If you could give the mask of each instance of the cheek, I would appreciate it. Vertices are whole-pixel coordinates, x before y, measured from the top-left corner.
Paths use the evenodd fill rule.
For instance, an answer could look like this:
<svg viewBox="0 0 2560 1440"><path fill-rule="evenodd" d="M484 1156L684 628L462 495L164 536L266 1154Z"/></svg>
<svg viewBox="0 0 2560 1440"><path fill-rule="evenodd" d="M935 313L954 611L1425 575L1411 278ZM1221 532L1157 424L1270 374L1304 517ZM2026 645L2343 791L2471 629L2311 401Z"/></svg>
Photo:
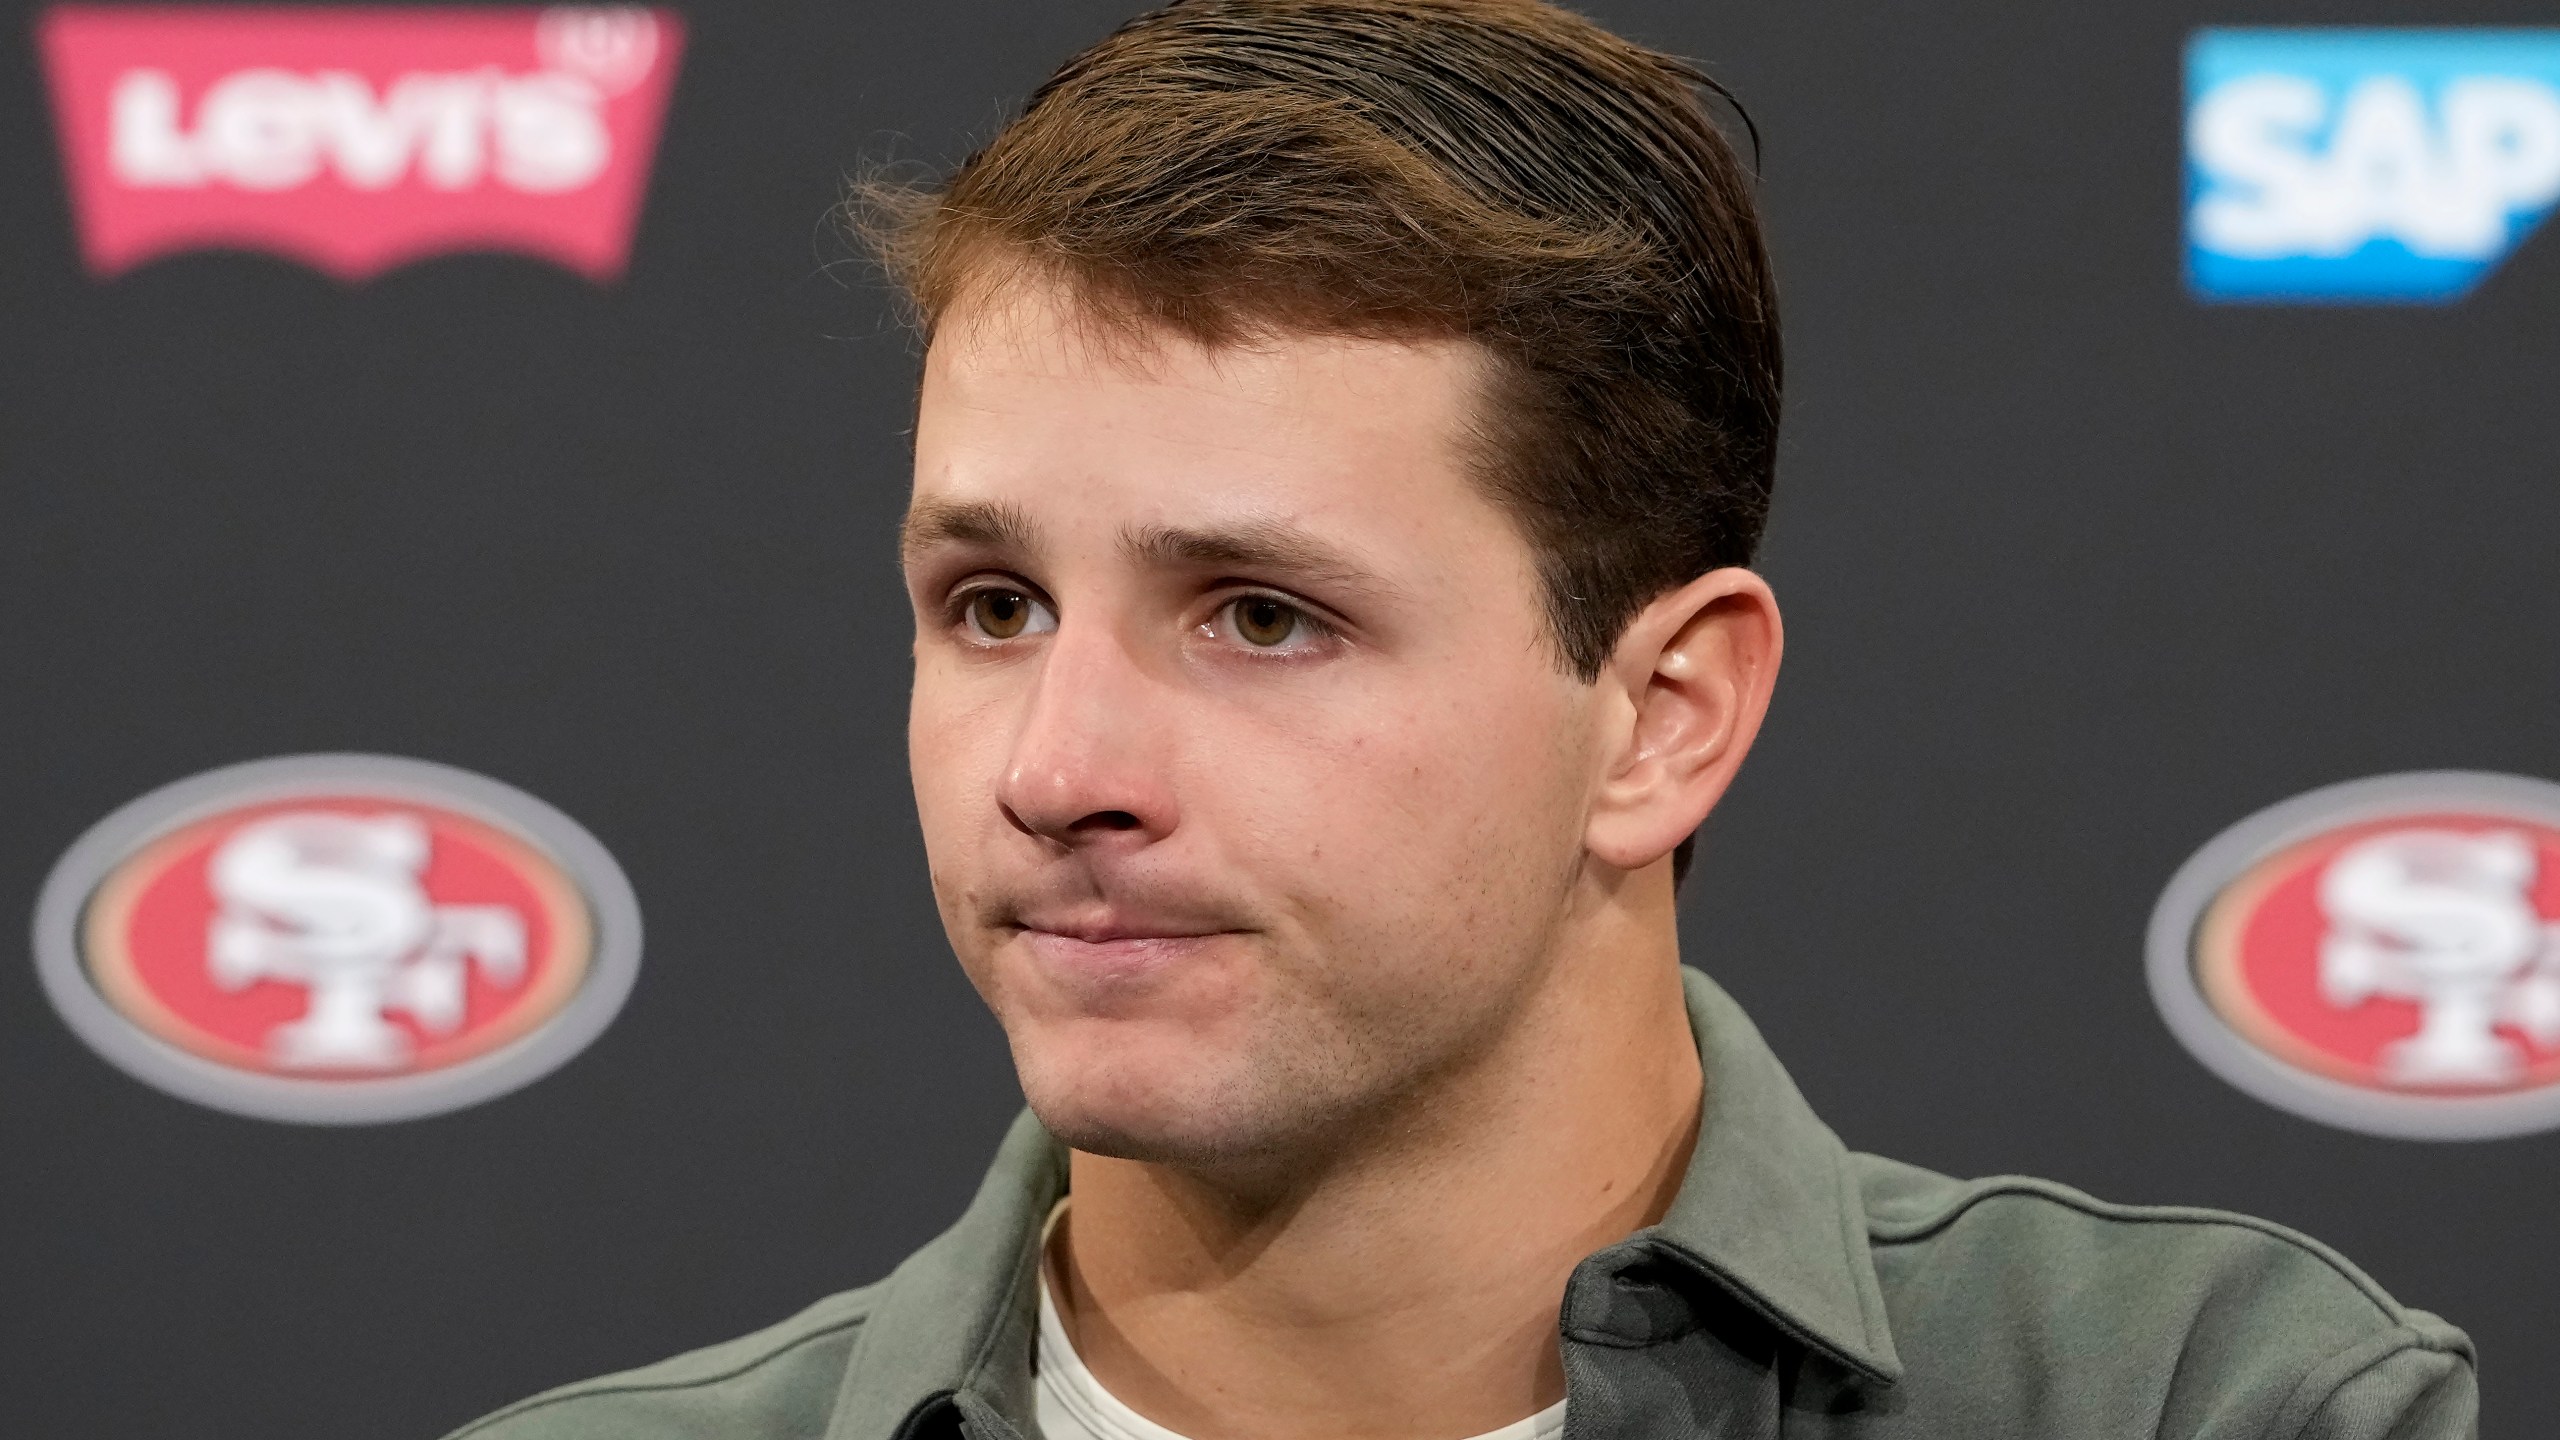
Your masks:
<svg viewBox="0 0 2560 1440"><path fill-rule="evenodd" d="M1332 931L1363 931L1376 943L1429 950L1484 940L1483 930L1549 899L1555 878L1568 873L1580 840L1579 785L1563 735L1570 718L1551 692L1531 683L1528 696L1493 696L1455 684L1266 737L1265 746L1288 762L1264 766L1251 801L1256 817L1241 817L1255 854L1285 866L1286 887L1304 900L1312 922Z"/></svg>
<svg viewBox="0 0 2560 1440"><path fill-rule="evenodd" d="M940 884L949 868L963 863L972 847L972 833L992 812L995 779L1006 753L1005 728L997 698L928 663L918 667L911 696L908 741L911 779L929 860Z"/></svg>

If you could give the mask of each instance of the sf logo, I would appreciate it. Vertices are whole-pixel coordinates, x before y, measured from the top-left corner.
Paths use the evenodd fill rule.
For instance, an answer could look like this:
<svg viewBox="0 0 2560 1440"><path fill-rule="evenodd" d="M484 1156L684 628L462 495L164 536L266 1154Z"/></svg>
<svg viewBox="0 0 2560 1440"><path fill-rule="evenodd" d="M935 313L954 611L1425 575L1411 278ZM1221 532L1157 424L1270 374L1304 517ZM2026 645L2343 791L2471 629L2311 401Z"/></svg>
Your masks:
<svg viewBox="0 0 2560 1440"><path fill-rule="evenodd" d="M462 1026L471 968L498 986L519 986L527 967L527 926L518 910L495 904L435 904L423 883L432 856L428 828L412 815L288 812L243 825L213 851L205 873L218 908L209 924L205 957L211 979L228 992L271 980L305 988L309 1006L301 1018L275 1027L265 1038L270 1058L281 1069L394 1070L409 1064L414 1048L410 1035L389 1017L398 1012L429 1036L450 1034Z"/></svg>
<svg viewBox="0 0 2560 1440"><path fill-rule="evenodd" d="M2536 847L2520 833L2408 830L2386 833L2354 844L2334 858L2319 883L2319 901L2331 927L2319 950L2319 986L2330 1003L2348 1009L2382 996L2414 1002L2421 1018L2416 1033L2386 1046L2377 1059L2386 1078L2407 1085L2503 1085L2523 1076L2524 1052L2496 1030L2508 1026L2546 1049L2560 1044L2560 925L2544 920L2532 896L2539 866Z"/></svg>

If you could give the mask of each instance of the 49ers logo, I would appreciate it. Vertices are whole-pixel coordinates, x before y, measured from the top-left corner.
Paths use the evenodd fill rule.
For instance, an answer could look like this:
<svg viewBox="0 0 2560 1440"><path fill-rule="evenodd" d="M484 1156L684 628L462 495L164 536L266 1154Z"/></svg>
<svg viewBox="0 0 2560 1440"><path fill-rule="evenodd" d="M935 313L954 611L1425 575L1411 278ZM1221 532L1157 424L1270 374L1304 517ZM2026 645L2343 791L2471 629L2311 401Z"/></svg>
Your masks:
<svg viewBox="0 0 2560 1440"><path fill-rule="evenodd" d="M682 39L673 13L625 6L530 9L68 8L50 10L39 25L85 258L102 277L171 251L231 245L273 250L350 280L435 252L509 248L543 256L601 281L623 270Z"/></svg>
<svg viewBox="0 0 2560 1440"><path fill-rule="evenodd" d="M39 960L57 1008L108 1058L144 1079L217 1107L289 1120L397 1119L466 1104L526 1082L566 1059L602 1028L628 988L637 950L637 913L618 871L586 832L531 797L462 771L376 757L302 757L222 770L144 797L83 838L57 869L38 919Z"/></svg>
<svg viewBox="0 0 2560 1440"><path fill-rule="evenodd" d="M2152 931L2151 983L2174 1030L2210 1067L2258 1097L2332 1124L2414 1138L2469 1138L2560 1126L2560 787L2506 776L2447 773L2374 778L2317 791L2247 819L2198 852L2164 894Z"/></svg>

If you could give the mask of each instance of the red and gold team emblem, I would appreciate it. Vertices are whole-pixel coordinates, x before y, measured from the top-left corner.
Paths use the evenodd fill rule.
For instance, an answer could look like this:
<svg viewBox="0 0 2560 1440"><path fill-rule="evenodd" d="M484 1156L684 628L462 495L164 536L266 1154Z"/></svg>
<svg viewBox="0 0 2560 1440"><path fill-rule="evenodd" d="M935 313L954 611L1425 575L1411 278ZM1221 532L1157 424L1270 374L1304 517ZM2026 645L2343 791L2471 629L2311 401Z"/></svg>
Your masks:
<svg viewBox="0 0 2560 1440"><path fill-rule="evenodd" d="M2551 919L2560 916L2560 831L2499 817L2449 813L2350 827L2285 850L2248 871L2208 910L2197 944L2198 980L2218 1014L2242 1035L2289 1064L2351 1084L2380 1089L2512 1089L2560 1082L2560 948Z"/></svg>
<svg viewBox="0 0 2560 1440"><path fill-rule="evenodd" d="M620 1003L636 951L637 909L603 849L556 810L480 776L381 757L310 757L220 771L136 803L86 838L58 869L39 930L66 942L39 946L49 991L77 1029L124 1068L207 1103L283 1119L395 1119L467 1103L524 1082L575 1053ZM226 780L236 782L230 803L202 798Z"/></svg>
<svg viewBox="0 0 2560 1440"><path fill-rule="evenodd" d="M2387 1133L2440 1139L2511 1133L2560 1123L2560 788L2511 777L2445 774L2381 778L2318 791L2246 821L2201 851L2171 886L2154 921L2152 982L2173 1027L2212 1068L2263 1098L2327 1121Z"/></svg>
<svg viewBox="0 0 2560 1440"><path fill-rule="evenodd" d="M249 807L188 826L147 847L99 886L82 929L91 980L108 1000L150 1033L188 1052L237 1068L289 1074L334 1071L367 1074L434 1071L487 1052L541 1024L573 995L589 962L593 929L583 901L558 866L520 839L451 811L340 795Z"/></svg>

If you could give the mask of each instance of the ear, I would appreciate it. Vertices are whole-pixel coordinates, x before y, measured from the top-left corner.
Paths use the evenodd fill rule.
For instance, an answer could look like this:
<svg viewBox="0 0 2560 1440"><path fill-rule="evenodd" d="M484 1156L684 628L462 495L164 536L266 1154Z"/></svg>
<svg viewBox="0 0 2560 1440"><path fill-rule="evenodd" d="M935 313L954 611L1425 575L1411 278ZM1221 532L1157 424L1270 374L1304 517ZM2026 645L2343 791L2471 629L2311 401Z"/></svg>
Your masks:
<svg viewBox="0 0 2560 1440"><path fill-rule="evenodd" d="M1628 872L1667 858L1697 827L1726 791L1766 714L1781 656L1783 630L1773 594L1762 577L1744 568L1724 568L1709 573L1653 601L1628 625L1599 683L1617 688L1626 703L1613 706L1613 731L1605 735L1599 784L1587 823L1585 845L1594 858Z"/></svg>

